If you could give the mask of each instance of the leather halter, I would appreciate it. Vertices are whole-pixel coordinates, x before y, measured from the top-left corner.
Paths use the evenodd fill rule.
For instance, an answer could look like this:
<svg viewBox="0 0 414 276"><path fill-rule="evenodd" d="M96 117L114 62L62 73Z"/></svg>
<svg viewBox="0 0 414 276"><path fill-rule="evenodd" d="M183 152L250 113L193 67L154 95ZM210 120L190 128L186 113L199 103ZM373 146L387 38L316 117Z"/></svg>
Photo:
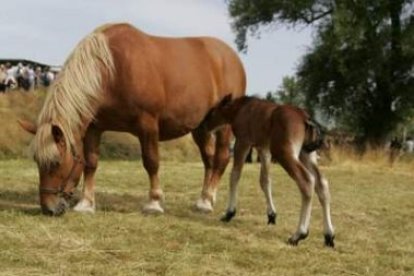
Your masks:
<svg viewBox="0 0 414 276"><path fill-rule="evenodd" d="M45 188L39 187L39 191L42 193L52 194L56 195L61 196L66 199L68 199L72 196L73 192L67 192L67 188L72 188L76 186L73 184L69 185L69 182L75 172L77 166L81 164L86 165L85 161L78 155L76 153L73 147L71 147L71 151L73 160L73 164L69 174L64 180L58 188Z"/></svg>

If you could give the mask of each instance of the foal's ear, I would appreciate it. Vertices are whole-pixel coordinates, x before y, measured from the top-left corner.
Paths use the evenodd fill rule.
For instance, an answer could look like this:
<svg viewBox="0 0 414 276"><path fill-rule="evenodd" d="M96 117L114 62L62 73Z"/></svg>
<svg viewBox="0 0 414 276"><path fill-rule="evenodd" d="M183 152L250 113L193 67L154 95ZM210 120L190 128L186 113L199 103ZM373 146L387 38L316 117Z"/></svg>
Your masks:
<svg viewBox="0 0 414 276"><path fill-rule="evenodd" d="M23 129L28 132L34 135L36 134L37 130L37 126L33 123L29 121L25 120L17 119L18 123L22 128Z"/></svg>
<svg viewBox="0 0 414 276"><path fill-rule="evenodd" d="M57 144L60 144L65 142L64 138L64 134L60 127L56 125L52 125L52 130L51 128L52 134L54 139Z"/></svg>
<svg viewBox="0 0 414 276"><path fill-rule="evenodd" d="M223 98L219 104L219 107L224 107L231 103L232 99L232 94L229 94L227 95Z"/></svg>

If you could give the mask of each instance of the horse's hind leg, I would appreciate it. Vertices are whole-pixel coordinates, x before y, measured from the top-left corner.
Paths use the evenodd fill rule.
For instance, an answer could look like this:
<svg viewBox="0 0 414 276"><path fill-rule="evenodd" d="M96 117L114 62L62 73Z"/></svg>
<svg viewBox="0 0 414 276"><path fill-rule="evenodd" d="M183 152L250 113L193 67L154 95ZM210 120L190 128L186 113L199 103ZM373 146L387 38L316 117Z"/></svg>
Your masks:
<svg viewBox="0 0 414 276"><path fill-rule="evenodd" d="M308 170L298 159L295 155L290 152L287 150L277 154L277 159L283 168L284 168L297 184L302 196L302 202L300 215L298 227L295 233L289 238L288 243L292 245L297 245L299 241L304 239L308 237L309 231L309 226L311 214L311 204L314 186L315 181L313 176Z"/></svg>
<svg viewBox="0 0 414 276"><path fill-rule="evenodd" d="M212 145L212 138L202 140L201 138L198 142L193 132L193 135L200 149L206 170L205 177L201 197L196 204L196 208L201 211L208 212L212 212L216 197L217 187L222 176L229 161L230 156L229 149L230 140L232 136L231 130L229 126L225 126L216 131L215 140L215 146ZM214 156L210 155L213 148ZM208 136L208 133L203 134ZM200 130L202 134L202 130Z"/></svg>
<svg viewBox="0 0 414 276"><path fill-rule="evenodd" d="M138 135L140 141L142 154L143 162L144 167L148 174L150 182L149 201L143 208L143 212L148 213L163 213L164 211L161 206L160 202L163 198L163 194L162 190L160 186L158 174L159 164L158 131L158 125L157 121L153 118L149 116L145 116L145 121L145 129L141 129Z"/></svg>
<svg viewBox="0 0 414 276"><path fill-rule="evenodd" d="M84 152L85 160L84 177L84 181L83 194L81 199L74 208L75 211L82 212L89 212L93 213L95 210L95 196L94 192L95 188L95 173L97 169L99 156L99 145L102 132L92 127L87 130L84 140Z"/></svg>
<svg viewBox="0 0 414 276"><path fill-rule="evenodd" d="M233 167L231 172L230 181L228 205L225 215L220 219L225 222L229 222L236 214L237 196L237 189L242 170L246 157L248 154L251 147L247 144L236 140L234 151L234 156Z"/></svg>
<svg viewBox="0 0 414 276"><path fill-rule="evenodd" d="M273 203L272 196L271 180L269 174L269 169L271 161L270 155L268 151L269 150L260 149L259 152L260 159L261 165L260 180L260 184L261 188L265 195L267 207L268 224L276 224L276 219L277 215L275 207Z"/></svg>
<svg viewBox="0 0 414 276"><path fill-rule="evenodd" d="M192 136L198 147L201 155L204 166L205 171L203 185L201 194L201 198L197 201L196 206L197 209L204 212L211 212L213 209L212 205L213 199L213 192L209 190L209 183L211 178L213 165L215 147L213 134L201 128L199 128L192 132Z"/></svg>
<svg viewBox="0 0 414 276"><path fill-rule="evenodd" d="M323 176L319 170L317 166L316 153L314 152L310 154L302 153L300 158L306 167L312 172L315 177L315 190L318 196L323 212L324 227L324 231L325 245L330 247L334 247L334 230L331 219L330 206L330 198L329 185L327 180Z"/></svg>

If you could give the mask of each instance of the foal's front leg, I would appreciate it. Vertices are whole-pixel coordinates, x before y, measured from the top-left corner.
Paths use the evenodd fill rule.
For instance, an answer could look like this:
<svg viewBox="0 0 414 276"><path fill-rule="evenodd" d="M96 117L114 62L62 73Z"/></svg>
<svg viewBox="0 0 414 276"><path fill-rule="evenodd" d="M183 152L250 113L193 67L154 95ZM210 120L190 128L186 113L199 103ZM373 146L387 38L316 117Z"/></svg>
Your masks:
<svg viewBox="0 0 414 276"><path fill-rule="evenodd" d="M74 208L75 211L82 212L86 212L95 213L95 173L97 169L99 156L99 145L102 132L91 127L87 131L84 140L84 152L85 160L84 177L84 181L83 194L81 199Z"/></svg>
<svg viewBox="0 0 414 276"><path fill-rule="evenodd" d="M260 160L261 164L260 179L260 184L261 188L265 195L267 206L268 225L269 224L276 224L276 218L277 216L276 209L273 203L272 197L272 193L271 180L269 174L269 170L271 161L270 154L268 150L260 149L259 152Z"/></svg>
<svg viewBox="0 0 414 276"><path fill-rule="evenodd" d="M228 222L236 215L237 195L237 189L243 166L245 162L246 157L250 149L250 145L249 145L238 140L236 140L234 148L234 160L230 178L230 184L229 195L228 206L225 215L220 219L224 222Z"/></svg>

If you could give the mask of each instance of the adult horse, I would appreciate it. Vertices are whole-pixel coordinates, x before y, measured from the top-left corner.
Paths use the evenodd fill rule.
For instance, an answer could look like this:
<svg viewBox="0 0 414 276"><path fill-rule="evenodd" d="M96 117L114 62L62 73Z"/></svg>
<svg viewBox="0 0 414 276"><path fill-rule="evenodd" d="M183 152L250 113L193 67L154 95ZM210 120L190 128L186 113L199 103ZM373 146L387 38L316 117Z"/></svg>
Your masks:
<svg viewBox="0 0 414 276"><path fill-rule="evenodd" d="M161 202L163 195L159 182L158 172L159 164L158 142L180 137L190 132L199 148L205 168L205 175L201 196L196 205L199 210L211 212L218 183L229 160L228 144L231 137L231 129L226 125L214 134L201 124L209 110L230 93L236 98L244 95L246 81L243 66L234 51L225 44L217 39L205 37L189 38L167 38L148 35L128 24L112 24L100 27L83 39L71 54L49 91L36 125L26 121L19 121L23 128L36 135L33 142L34 158L38 164L40 180L39 191L41 208L44 214L55 215L63 214L68 205L67 200L71 195L83 172L84 180L83 196L74 210L94 212L95 208L95 175L99 153L98 147L101 135L106 130L129 132L137 136L141 145L143 164L149 176L150 183L149 202L144 207L145 212L163 213Z"/></svg>

